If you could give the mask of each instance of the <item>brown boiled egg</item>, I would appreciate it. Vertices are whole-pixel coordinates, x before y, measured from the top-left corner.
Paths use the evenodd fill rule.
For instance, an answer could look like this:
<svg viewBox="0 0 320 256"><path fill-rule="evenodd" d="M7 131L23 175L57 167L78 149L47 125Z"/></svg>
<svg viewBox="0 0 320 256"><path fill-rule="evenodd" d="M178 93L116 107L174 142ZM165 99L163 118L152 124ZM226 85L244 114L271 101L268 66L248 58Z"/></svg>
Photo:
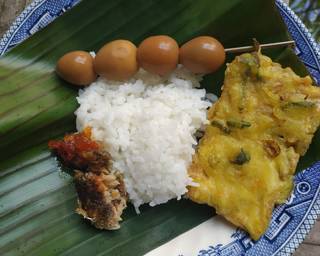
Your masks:
<svg viewBox="0 0 320 256"><path fill-rule="evenodd" d="M104 45L98 52L94 60L94 68L97 74L107 79L121 81L130 79L138 70L138 64L136 58L137 49L134 44L127 40L115 40Z"/></svg>
<svg viewBox="0 0 320 256"><path fill-rule="evenodd" d="M75 85L79 85L84 86L88 85L95 81L97 76L93 68L93 58L88 52L82 51L72 51L62 56L58 61L56 67L56 72L60 77L66 81Z"/></svg>
<svg viewBox="0 0 320 256"><path fill-rule="evenodd" d="M159 75L164 76L172 72L176 67L178 63L179 55L179 47L176 41L172 38L168 36L162 35L154 36L149 37L142 41L138 48L137 55L138 62L141 67L147 71L151 73Z"/></svg>
<svg viewBox="0 0 320 256"><path fill-rule="evenodd" d="M206 74L211 73L217 70L225 61L225 53L224 48L220 42L214 38L209 36L201 36L193 39L187 42L181 46L179 55L179 59L180 63L193 73L202 74Z"/></svg>

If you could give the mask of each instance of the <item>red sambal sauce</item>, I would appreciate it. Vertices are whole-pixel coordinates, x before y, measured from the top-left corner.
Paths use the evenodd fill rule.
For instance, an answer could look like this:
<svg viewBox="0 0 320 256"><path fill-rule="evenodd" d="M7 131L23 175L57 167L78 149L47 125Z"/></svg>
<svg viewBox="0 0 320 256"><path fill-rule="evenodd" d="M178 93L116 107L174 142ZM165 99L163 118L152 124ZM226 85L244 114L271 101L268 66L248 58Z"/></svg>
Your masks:
<svg viewBox="0 0 320 256"><path fill-rule="evenodd" d="M91 139L91 127L87 127L81 132L72 134L68 134L64 136L63 140L50 140L48 143L49 148L55 152L63 161L65 165L75 168L84 169L88 164L88 159L91 154L96 151L100 150L100 145L96 142Z"/></svg>

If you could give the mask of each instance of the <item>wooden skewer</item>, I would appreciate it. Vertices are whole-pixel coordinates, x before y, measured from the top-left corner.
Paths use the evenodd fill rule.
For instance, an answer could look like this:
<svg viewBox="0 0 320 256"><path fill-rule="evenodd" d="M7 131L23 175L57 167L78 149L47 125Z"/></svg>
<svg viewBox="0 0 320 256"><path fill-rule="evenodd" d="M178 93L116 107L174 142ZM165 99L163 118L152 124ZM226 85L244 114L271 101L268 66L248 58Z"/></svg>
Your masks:
<svg viewBox="0 0 320 256"><path fill-rule="evenodd" d="M286 41L273 43L259 44L259 46L261 49L265 49L277 47L289 46L293 47L295 46L295 42L291 40L292 41ZM225 49L225 52L228 53L234 53L249 52L257 50L257 45L255 44L251 46L247 46L230 48Z"/></svg>

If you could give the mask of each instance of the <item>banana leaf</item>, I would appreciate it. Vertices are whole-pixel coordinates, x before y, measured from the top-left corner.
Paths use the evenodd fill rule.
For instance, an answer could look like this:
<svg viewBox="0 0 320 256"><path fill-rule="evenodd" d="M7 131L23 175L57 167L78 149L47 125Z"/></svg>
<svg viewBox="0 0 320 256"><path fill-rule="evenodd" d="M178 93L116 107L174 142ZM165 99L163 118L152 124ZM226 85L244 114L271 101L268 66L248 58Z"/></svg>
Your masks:
<svg viewBox="0 0 320 256"><path fill-rule="evenodd" d="M167 204L154 207L144 206L141 214L137 216L131 206L125 211L121 229L117 231L99 231L74 213L76 198L71 176L62 171L57 161L47 148L47 141L75 130L75 118L73 113L77 107L76 97L78 89L59 79L54 72L55 63L60 56L71 50L97 50L108 41L121 38L129 39L137 44L147 36L158 34L166 34L175 38L180 44L198 35L212 35L220 40L227 47L241 46L251 44L252 37L263 43L280 41L290 39L286 28L277 11L274 1L240 0L185 0L181 1L161 0L134 0L130 1L118 0L107 1L101 0L83 0L80 4L12 50L0 59L0 229L0 255L141 255L208 219L214 214L213 209L184 200L173 200ZM300 75L307 74L306 69L290 49L274 49L265 53L287 66L291 66ZM224 66L216 73L205 78L202 84L209 91L219 94L223 79ZM320 159L315 149L320 145L319 133L303 160L299 170ZM229 62L235 56L228 56Z"/></svg>

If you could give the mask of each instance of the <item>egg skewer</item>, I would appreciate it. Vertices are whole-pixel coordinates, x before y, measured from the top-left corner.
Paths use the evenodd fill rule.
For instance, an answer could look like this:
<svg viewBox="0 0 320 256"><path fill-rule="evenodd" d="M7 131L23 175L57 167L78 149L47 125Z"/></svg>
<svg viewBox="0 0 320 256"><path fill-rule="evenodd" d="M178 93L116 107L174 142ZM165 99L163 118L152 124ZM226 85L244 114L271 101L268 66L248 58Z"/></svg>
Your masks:
<svg viewBox="0 0 320 256"><path fill-rule="evenodd" d="M142 41L137 48L134 44L127 40L114 40L104 45L98 52L95 58L91 57L90 54L84 51L74 51L66 54L60 58L57 64L56 69L57 74L63 79L73 84L81 86L87 86L96 80L97 74L109 80L124 81L129 79L134 76L140 67L151 73L162 76L166 76L175 70L179 62L193 73L202 75L212 73L218 69L224 64L227 53L236 53L247 52L276 47L293 46L295 41L288 41L264 44L260 44L254 39L254 46L246 46L230 48L225 49L221 43L215 38L208 36L199 36L183 44L180 48L175 40L168 36L160 35L149 37Z"/></svg>

